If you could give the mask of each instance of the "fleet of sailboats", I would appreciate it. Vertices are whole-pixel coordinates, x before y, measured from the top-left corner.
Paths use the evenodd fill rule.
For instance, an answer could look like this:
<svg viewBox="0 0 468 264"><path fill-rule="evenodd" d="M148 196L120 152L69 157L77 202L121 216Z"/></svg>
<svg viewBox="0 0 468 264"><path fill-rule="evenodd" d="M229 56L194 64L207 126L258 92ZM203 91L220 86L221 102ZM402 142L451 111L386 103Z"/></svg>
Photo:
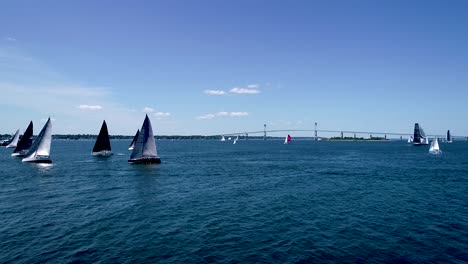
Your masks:
<svg viewBox="0 0 468 264"><path fill-rule="evenodd" d="M15 148L11 155L21 157L23 162L44 163L51 163L50 154L52 135L52 126L50 116L37 137L33 140L33 123L31 120L21 139L19 129L10 139L1 141L2 145L8 148ZM128 149L133 151L128 162L135 164L140 164L161 163L161 160L157 153L156 144L151 123L147 114L141 128L137 130ZM110 139L107 126L106 121L104 120L92 151L92 155L108 156L112 154ZM413 135L408 137L408 143L412 143L417 146L430 144L428 138L419 124L415 122ZM429 153L442 153L440 148L438 136L435 136L429 148ZM452 137L449 129L444 142L452 143ZM284 138L284 144L288 144L293 140L289 134ZM236 144L239 139L238 134L232 144ZM221 141L226 141L225 137L221 136ZM231 140L230 136L227 140Z"/></svg>
<svg viewBox="0 0 468 264"><path fill-rule="evenodd" d="M92 155L97 156L108 156L112 155L111 146L108 131L107 125L105 121L106 120L104 120L95 144L92 151Z"/></svg>
<svg viewBox="0 0 468 264"><path fill-rule="evenodd" d="M11 155L14 156L20 157L24 157L31 146L32 145L33 127L33 123L31 120L21 139L17 145L17 146Z"/></svg>
<svg viewBox="0 0 468 264"><path fill-rule="evenodd" d="M51 121L49 117L46 123L33 143L31 147L22 160L22 162L45 163L52 163L52 160L50 158L50 153L52 137L52 126Z"/></svg>
<svg viewBox="0 0 468 264"><path fill-rule="evenodd" d="M128 161L129 163L138 164L149 164L154 163L158 164L161 163L160 157L157 155L157 151L151 123L147 115L146 115L145 119L141 128L139 134L135 143L133 151L129 160Z"/></svg>

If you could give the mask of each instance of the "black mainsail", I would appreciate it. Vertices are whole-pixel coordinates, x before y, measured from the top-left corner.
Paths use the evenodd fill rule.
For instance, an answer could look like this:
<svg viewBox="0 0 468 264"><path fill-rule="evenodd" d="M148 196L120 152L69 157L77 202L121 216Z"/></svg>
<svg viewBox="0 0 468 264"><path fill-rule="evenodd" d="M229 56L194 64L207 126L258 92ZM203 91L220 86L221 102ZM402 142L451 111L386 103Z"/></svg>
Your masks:
<svg viewBox="0 0 468 264"><path fill-rule="evenodd" d="M139 135L140 131L139 129L138 129L134 137L133 138L133 139L128 149L129 150L133 150L135 146L135 143Z"/></svg>
<svg viewBox="0 0 468 264"><path fill-rule="evenodd" d="M106 155L111 155L111 148L109 136L106 122L104 120L95 144L93 148L92 153L94 155L103 155L108 156Z"/></svg>
<svg viewBox="0 0 468 264"><path fill-rule="evenodd" d="M450 135L450 130L447 131L447 136L446 140L449 144L450 143L452 142L451 133Z"/></svg>
<svg viewBox="0 0 468 264"><path fill-rule="evenodd" d="M52 137L52 126L51 121L49 117L46 123L41 131L32 144L32 145L26 154L25 158L22 159L22 162L45 163L52 163L50 156L50 152Z"/></svg>
<svg viewBox="0 0 468 264"><path fill-rule="evenodd" d="M413 145L426 145L428 144L428 140L422 128L418 123L415 123L413 139Z"/></svg>
<svg viewBox="0 0 468 264"><path fill-rule="evenodd" d="M21 139L17 145L17 146L12 154L12 156L16 156L21 157L25 156L28 150L31 146L32 145L33 127L33 123L31 120L26 130Z"/></svg>
<svg viewBox="0 0 468 264"><path fill-rule="evenodd" d="M157 153L155 141L152 128L151 123L147 115L146 115L145 119L141 128L134 147L133 151L129 160L127 161L130 163L139 164L162 163Z"/></svg>

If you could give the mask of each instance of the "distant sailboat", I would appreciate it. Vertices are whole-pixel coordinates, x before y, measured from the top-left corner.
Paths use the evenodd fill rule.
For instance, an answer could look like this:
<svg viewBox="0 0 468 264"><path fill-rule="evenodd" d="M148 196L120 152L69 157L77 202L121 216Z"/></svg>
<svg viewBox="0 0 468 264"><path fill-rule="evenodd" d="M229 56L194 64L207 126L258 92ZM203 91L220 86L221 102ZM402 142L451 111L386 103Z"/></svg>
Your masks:
<svg viewBox="0 0 468 264"><path fill-rule="evenodd" d="M140 132L140 130L138 129L134 137L133 138L133 139L128 149L129 150L133 150L135 145L135 143L137 139Z"/></svg>
<svg viewBox="0 0 468 264"><path fill-rule="evenodd" d="M452 143L452 138L451 137L450 130L447 131L446 142L448 143Z"/></svg>
<svg viewBox="0 0 468 264"><path fill-rule="evenodd" d="M413 143L413 136L410 136L408 139L408 143Z"/></svg>
<svg viewBox="0 0 468 264"><path fill-rule="evenodd" d="M229 142L232 138L230 137L228 137Z"/></svg>
<svg viewBox="0 0 468 264"><path fill-rule="evenodd" d="M10 142L6 147L7 148L16 148L19 140L19 129L18 129L13 137L13 138Z"/></svg>
<svg viewBox="0 0 468 264"><path fill-rule="evenodd" d="M223 135L222 138L221 137L220 141L226 141L225 137Z"/></svg>
<svg viewBox="0 0 468 264"><path fill-rule="evenodd" d="M51 121L49 117L46 123L41 131L37 137L32 144L31 148L29 150L26 154L25 158L22 159L22 162L45 163L52 163L50 156L50 152L52 137L52 126Z"/></svg>
<svg viewBox="0 0 468 264"><path fill-rule="evenodd" d="M237 136L234 141L233 144L236 144L239 138L239 136Z"/></svg>
<svg viewBox="0 0 468 264"><path fill-rule="evenodd" d="M20 157L24 157L28 151L32 144L33 128L33 123L31 120L26 130L18 144L14 151L11 155L14 156Z"/></svg>
<svg viewBox="0 0 468 264"><path fill-rule="evenodd" d="M413 145L417 146L422 145L428 145L429 143L429 141L424 132L422 128L423 127L420 127L418 123L415 123L413 141Z"/></svg>
<svg viewBox="0 0 468 264"><path fill-rule="evenodd" d="M439 138L435 137L431 144L429 151L429 152L433 154L437 154L443 152L440 149L438 141L438 139Z"/></svg>
<svg viewBox="0 0 468 264"><path fill-rule="evenodd" d="M284 144L289 144L290 143L292 139L290 135L288 134L285 138Z"/></svg>
<svg viewBox="0 0 468 264"><path fill-rule="evenodd" d="M110 141L106 122L104 120L101 127L100 131L95 144L92 151L92 155L97 156L108 156L112 155Z"/></svg>
<svg viewBox="0 0 468 264"><path fill-rule="evenodd" d="M147 115L146 116L144 122L141 128L132 153L130 159L127 161L130 163L139 164L162 163L157 153L155 141L151 124L149 119Z"/></svg>

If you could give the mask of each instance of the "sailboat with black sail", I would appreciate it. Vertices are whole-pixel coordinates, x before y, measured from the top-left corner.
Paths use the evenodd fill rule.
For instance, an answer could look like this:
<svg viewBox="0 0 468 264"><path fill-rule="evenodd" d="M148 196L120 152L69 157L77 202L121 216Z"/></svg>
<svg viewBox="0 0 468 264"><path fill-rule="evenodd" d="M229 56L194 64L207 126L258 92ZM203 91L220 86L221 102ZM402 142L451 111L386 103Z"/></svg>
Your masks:
<svg viewBox="0 0 468 264"><path fill-rule="evenodd" d="M18 129L13 137L13 138L6 147L7 148L16 148L19 140L19 129Z"/></svg>
<svg viewBox="0 0 468 264"><path fill-rule="evenodd" d="M140 132L140 130L138 129L134 137L133 138L133 139L128 149L129 150L133 150L135 145L135 143L137 139Z"/></svg>
<svg viewBox="0 0 468 264"><path fill-rule="evenodd" d="M52 137L52 126L51 121L49 117L46 123L32 144L29 150L26 154L25 158L22 159L22 162L43 163L52 163L52 160L50 158L50 153Z"/></svg>
<svg viewBox="0 0 468 264"><path fill-rule="evenodd" d="M111 148L111 146L109 136L106 122L104 120L95 144L92 151L92 155L95 156L108 156L112 155Z"/></svg>
<svg viewBox="0 0 468 264"><path fill-rule="evenodd" d="M32 144L33 128L33 123L31 120L25 132L22 137L17 146L11 155L11 156L24 157L28 151Z"/></svg>
<svg viewBox="0 0 468 264"><path fill-rule="evenodd" d="M413 139L413 144L414 146L427 145L429 144L429 141L424 132L421 126L417 123L415 123Z"/></svg>
<svg viewBox="0 0 468 264"><path fill-rule="evenodd" d="M447 131L446 142L448 143L452 143L452 138L450 132L450 130Z"/></svg>
<svg viewBox="0 0 468 264"><path fill-rule="evenodd" d="M151 124L147 114L141 128L132 153L128 162L135 164L151 164L155 163L157 164L162 163L157 153L156 145Z"/></svg>

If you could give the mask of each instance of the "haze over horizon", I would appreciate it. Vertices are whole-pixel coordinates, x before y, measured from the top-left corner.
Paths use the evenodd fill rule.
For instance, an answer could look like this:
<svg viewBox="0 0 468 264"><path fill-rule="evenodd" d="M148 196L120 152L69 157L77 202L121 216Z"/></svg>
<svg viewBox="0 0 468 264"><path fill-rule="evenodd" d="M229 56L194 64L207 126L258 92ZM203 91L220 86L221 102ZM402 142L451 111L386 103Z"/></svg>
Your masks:
<svg viewBox="0 0 468 264"><path fill-rule="evenodd" d="M93 1L20 1L3 1L0 5L0 134L12 133L19 128L23 131L32 119L36 135L49 115L53 117L53 134L97 134L104 118L112 135L133 135L143 122L145 112L150 115L155 135L205 135L234 132L262 130L265 123L269 129L313 129L315 121L319 123L319 129L402 132L412 132L414 122L420 122L427 134L444 134L448 128L455 135L468 135L468 124L464 118L468 110L468 30L468 2L464 1L295 1L291 2L269 1Z"/></svg>

